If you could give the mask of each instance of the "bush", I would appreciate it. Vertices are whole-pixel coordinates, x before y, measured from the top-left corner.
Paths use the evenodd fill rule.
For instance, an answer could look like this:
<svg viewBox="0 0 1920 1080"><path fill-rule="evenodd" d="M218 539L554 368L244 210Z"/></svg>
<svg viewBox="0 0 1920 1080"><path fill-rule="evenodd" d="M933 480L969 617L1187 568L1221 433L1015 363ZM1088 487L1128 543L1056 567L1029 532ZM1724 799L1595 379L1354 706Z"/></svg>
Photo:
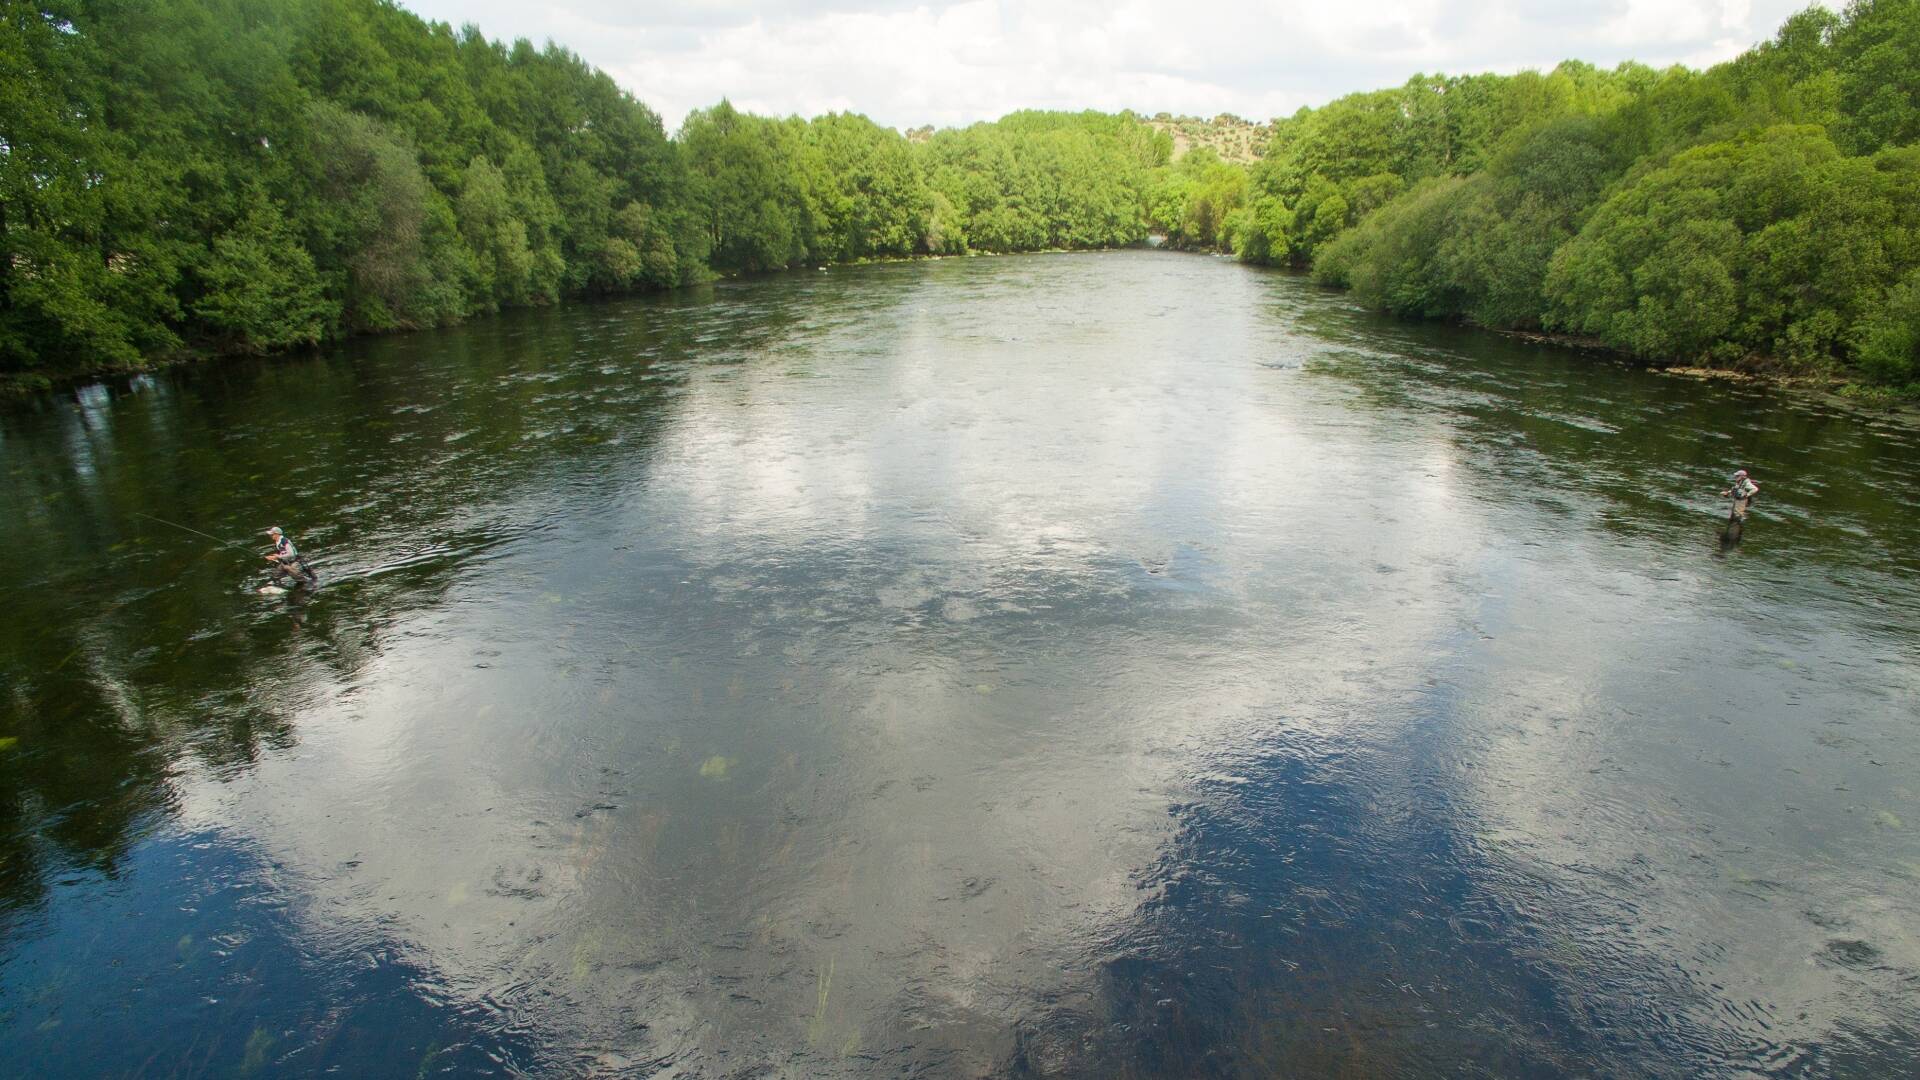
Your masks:
<svg viewBox="0 0 1920 1080"><path fill-rule="evenodd" d="M1857 363L1863 373L1876 383L1909 388L1920 382L1920 268L1907 274L1887 292L1885 302L1872 314L1862 321L1858 330Z"/></svg>

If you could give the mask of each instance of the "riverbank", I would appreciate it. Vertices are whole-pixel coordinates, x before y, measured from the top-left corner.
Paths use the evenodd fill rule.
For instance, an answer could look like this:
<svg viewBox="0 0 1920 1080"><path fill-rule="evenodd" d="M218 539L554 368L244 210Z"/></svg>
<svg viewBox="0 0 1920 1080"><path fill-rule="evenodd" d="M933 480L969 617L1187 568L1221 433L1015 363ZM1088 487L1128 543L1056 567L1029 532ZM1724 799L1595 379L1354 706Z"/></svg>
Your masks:
<svg viewBox="0 0 1920 1080"><path fill-rule="evenodd" d="M140 364L106 364L57 373L27 372L0 374L0 406L18 406L28 404L43 396L110 379L129 379L187 365L245 359L258 359L309 354L336 342L269 353L241 351L212 351L185 349L144 359Z"/></svg>
<svg viewBox="0 0 1920 1080"><path fill-rule="evenodd" d="M1588 353L1625 365L1644 368L1669 377L1702 381L1713 381L1805 391L1838 397L1856 405L1883 405L1892 408L1920 404L1920 393L1858 382L1836 373L1797 372L1769 366L1721 368L1639 358L1591 337L1535 331L1490 329L1491 333L1532 344L1565 350Z"/></svg>
<svg viewBox="0 0 1920 1080"><path fill-rule="evenodd" d="M722 281L735 282L853 267L957 259L1119 251L1128 248L1105 246L1085 248L1043 248L1011 252L979 251L951 254L921 254L902 256L865 256L844 261L812 264L768 271L715 273L708 278L669 289L643 289L580 295L548 303L503 306L499 309L433 325L352 333L319 344L266 352L247 349L224 350L205 346L185 347L144 358L138 364L106 363L57 372L43 371L0 373L0 406L15 406L31 402L41 396L108 379L131 378L183 366L251 359L259 360L308 355L350 341L438 330L506 312L561 305L623 300L643 296L658 296L704 288ZM1134 247L1144 248L1153 246L1144 242Z"/></svg>
<svg viewBox="0 0 1920 1080"><path fill-rule="evenodd" d="M1473 326L1481 331L1534 345L1581 353L1676 378L1719 381L1795 390L1835 397L1854 405L1894 409L1920 406L1920 387L1908 391L1858 382L1839 374L1798 372L1768 366L1720 368L1639 358L1591 337L1560 333ZM0 374L0 406L18 406L48 394L107 379L130 378L190 364L300 356L351 340L415 333L473 321L469 318L439 325L352 334L322 344L269 353L245 350L184 349L148 358L138 365L106 364L59 374L40 372ZM669 290L643 290L587 295L561 300L558 304L591 303L681 292L710 286L718 281L742 281L843 268L945 260L1061 254L1083 254L1148 248L1233 260L1232 254L1198 247L1179 247L1148 241L1129 247L1045 248L1026 251L874 256L757 273L731 272ZM556 306L552 303L510 306L493 313Z"/></svg>
<svg viewBox="0 0 1920 1080"><path fill-rule="evenodd" d="M1368 309L1407 322L1447 322L1529 344L1585 354L1614 363L1645 369L1676 378L1711 380L1796 390L1835 397L1853 405L1893 408L1920 407L1920 383L1903 389L1858 381L1836 370L1820 372L1790 369L1785 363L1765 357L1751 357L1740 367L1710 367L1680 361L1642 358L1591 336L1545 331L1490 327L1459 319L1425 319L1372 307ZM1216 249L1169 248L1226 258L1234 256ZM1322 287L1351 295L1351 287L1320 281ZM1311 270L1294 270L1295 274L1311 274Z"/></svg>

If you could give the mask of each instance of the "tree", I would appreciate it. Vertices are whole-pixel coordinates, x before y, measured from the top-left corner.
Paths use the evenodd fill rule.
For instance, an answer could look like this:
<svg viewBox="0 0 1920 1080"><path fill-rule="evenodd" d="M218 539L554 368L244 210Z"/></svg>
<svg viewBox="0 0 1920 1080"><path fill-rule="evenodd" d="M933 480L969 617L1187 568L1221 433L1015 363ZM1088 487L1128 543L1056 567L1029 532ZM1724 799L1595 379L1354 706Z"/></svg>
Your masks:
<svg viewBox="0 0 1920 1080"><path fill-rule="evenodd" d="M1920 140L1920 0L1853 0L1839 25L1831 28L1832 48L1837 64L1842 135L1856 152L1864 153Z"/></svg>
<svg viewBox="0 0 1920 1080"><path fill-rule="evenodd" d="M808 252L802 235L801 216L804 206L802 191L782 161L783 140L772 122L737 111L724 101L710 109L693 111L683 124L678 138L695 179L694 202L701 210L715 266L724 270L760 271L784 268L805 258Z"/></svg>
<svg viewBox="0 0 1920 1080"><path fill-rule="evenodd" d="M257 194L237 227L215 239L210 259L199 271L206 290L192 309L211 326L232 336L234 348L254 353L317 343L330 335L340 314L339 304L325 295L324 283L310 256L275 205Z"/></svg>
<svg viewBox="0 0 1920 1080"><path fill-rule="evenodd" d="M309 118L309 141L305 150L316 178L317 203L309 217L316 249L342 271L341 295L346 323L356 329L374 330L429 325L465 314L465 282L479 273L459 242L455 220L443 197L426 181L411 143L376 120L323 101L315 104Z"/></svg>
<svg viewBox="0 0 1920 1080"><path fill-rule="evenodd" d="M1860 368L1872 380L1896 386L1911 387L1920 380L1920 268L1909 272L1887 292L1884 302L1861 323L1858 332L1858 355Z"/></svg>
<svg viewBox="0 0 1920 1080"><path fill-rule="evenodd" d="M477 273L476 306L490 311L502 305L526 304L531 294L535 259L524 222L515 214L504 173L481 156L470 162L457 206L458 225L473 258Z"/></svg>
<svg viewBox="0 0 1920 1080"><path fill-rule="evenodd" d="M615 215L612 228L603 248L595 279L604 289L613 290L637 287L670 288L681 283L681 265L670 236L662 226L655 211L642 203L632 202Z"/></svg>
<svg viewBox="0 0 1920 1080"><path fill-rule="evenodd" d="M1615 193L1553 258L1545 283L1549 325L1588 334L1638 355L1701 357L1724 362L1747 356L1767 356L1805 367L1844 360L1857 323L1905 270L1920 260L1920 152L1890 152L1872 159L1844 158L1819 127L1784 125L1684 152Z"/></svg>

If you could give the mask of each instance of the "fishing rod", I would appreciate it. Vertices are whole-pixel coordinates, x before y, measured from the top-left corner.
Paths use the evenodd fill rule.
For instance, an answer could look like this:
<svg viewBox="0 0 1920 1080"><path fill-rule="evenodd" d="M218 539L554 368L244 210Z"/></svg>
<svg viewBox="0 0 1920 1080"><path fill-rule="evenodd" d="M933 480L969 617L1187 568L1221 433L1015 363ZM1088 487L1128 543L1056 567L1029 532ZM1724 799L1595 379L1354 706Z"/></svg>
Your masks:
<svg viewBox="0 0 1920 1080"><path fill-rule="evenodd" d="M167 525L208 539L225 546L253 553L255 549L244 547L239 544L225 540L191 527L146 513L135 512L135 516L144 518Z"/></svg>

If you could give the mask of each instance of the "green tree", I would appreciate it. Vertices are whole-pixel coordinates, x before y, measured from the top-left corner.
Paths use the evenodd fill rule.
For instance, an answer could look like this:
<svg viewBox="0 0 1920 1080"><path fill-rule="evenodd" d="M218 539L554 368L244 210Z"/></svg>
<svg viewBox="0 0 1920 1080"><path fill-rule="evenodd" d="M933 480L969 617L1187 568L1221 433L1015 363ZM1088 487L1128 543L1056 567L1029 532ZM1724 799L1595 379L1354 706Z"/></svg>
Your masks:
<svg viewBox="0 0 1920 1080"><path fill-rule="evenodd" d="M1837 69L1842 134L1856 152L1864 153L1920 140L1920 0L1855 0L1847 8L1842 22L1830 28Z"/></svg>
<svg viewBox="0 0 1920 1080"><path fill-rule="evenodd" d="M312 259L275 205L258 195L235 228L215 239L210 258L200 271L205 291L194 305L194 312L212 327L231 336L233 348L251 352L262 352L316 343L330 336L339 315L339 304L326 296L324 283Z"/></svg>
<svg viewBox="0 0 1920 1080"><path fill-rule="evenodd" d="M942 195L960 218L967 246L976 250L999 251L1120 246L1143 241L1149 229L1148 190L1155 169L1166 162L1170 141L1131 114L1032 112L1013 113L997 122L938 132L918 147L918 158L929 188Z"/></svg>
<svg viewBox="0 0 1920 1080"><path fill-rule="evenodd" d="M784 140L775 123L738 111L725 100L712 108L690 112L678 136L694 178L693 199L705 226L713 264L721 270L756 271L785 268L807 257L802 218L805 209L804 194L783 160Z"/></svg>
<svg viewBox="0 0 1920 1080"><path fill-rule="evenodd" d="M826 227L815 254L835 259L863 258L875 255L905 255L930 250L925 244L931 195L905 138L857 114L839 113L816 118L807 125L805 136L822 175L816 184Z"/></svg>
<svg viewBox="0 0 1920 1080"><path fill-rule="evenodd" d="M1920 382L1920 268L1910 271L1889 290L1883 303L1861 322L1858 331L1858 355L1860 368L1870 378L1878 382L1909 388Z"/></svg>
<svg viewBox="0 0 1920 1080"><path fill-rule="evenodd" d="M1269 195L1258 197L1235 216L1230 216L1228 225L1232 249L1243 259L1258 264L1269 264L1285 260L1292 244L1291 235L1294 228L1294 214L1278 197Z"/></svg>
<svg viewBox="0 0 1920 1080"><path fill-rule="evenodd" d="M488 310L527 302L533 291L535 259L524 222L515 214L505 175L483 157L475 157L469 165L456 208L460 230L473 257L477 275L477 307Z"/></svg>
<svg viewBox="0 0 1920 1080"><path fill-rule="evenodd" d="M671 238L653 209L636 201L622 208L615 216L597 268L596 279L604 289L614 290L636 287L670 288L681 283L682 267Z"/></svg>
<svg viewBox="0 0 1920 1080"><path fill-rule="evenodd" d="M1920 258L1916 196L1920 196L1920 153L1894 152L1873 159L1845 158L1817 126L1784 125L1686 151L1612 195L1553 260L1546 281L1548 324L1585 333L1641 356L1700 357L1724 362L1759 355L1807 366L1844 360L1852 329L1897 277Z"/></svg>
<svg viewBox="0 0 1920 1080"><path fill-rule="evenodd" d="M478 273L458 239L456 223L444 199L427 181L411 144L377 120L322 101L311 109L306 154L311 164L317 202L308 216L316 250L341 271L340 293L347 325L355 329L375 330L427 325L465 314L465 282Z"/></svg>

